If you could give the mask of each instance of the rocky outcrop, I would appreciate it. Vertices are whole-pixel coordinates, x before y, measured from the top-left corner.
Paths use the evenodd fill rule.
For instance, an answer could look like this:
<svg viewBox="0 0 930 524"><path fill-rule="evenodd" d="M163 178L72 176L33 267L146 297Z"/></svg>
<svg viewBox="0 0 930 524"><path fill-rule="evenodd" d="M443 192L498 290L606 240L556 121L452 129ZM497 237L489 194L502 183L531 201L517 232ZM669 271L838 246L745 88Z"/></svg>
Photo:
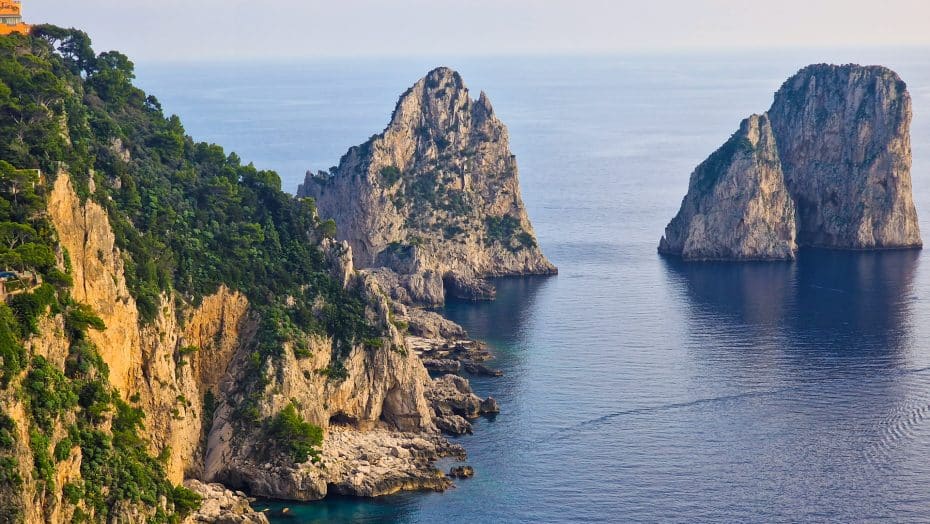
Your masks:
<svg viewBox="0 0 930 524"><path fill-rule="evenodd" d="M911 101L904 82L894 72L882 67L815 65L802 70L782 85L768 113L746 120L738 133L694 172L679 213L668 226L658 250L690 260L792 259L800 246L852 249L920 248L922 244L911 188L911 158L910 141Z"/></svg>
<svg viewBox="0 0 930 524"><path fill-rule="evenodd" d="M460 435L473 432L469 420L473 420L482 415L496 414L500 412L497 401L491 397L483 399L474 394L467 380L457 375L447 374L432 381L431 387L427 390L427 396L435 413L436 423L441 430L451 435Z"/></svg>
<svg viewBox="0 0 930 524"><path fill-rule="evenodd" d="M739 131L732 136L728 142L697 168L691 176L690 188L679 212L666 229L659 248L661 252L679 255L688 259L792 259L796 250L795 233L796 227L794 203L788 194L770 122L766 116L754 115L742 122Z"/></svg>
<svg viewBox="0 0 930 524"><path fill-rule="evenodd" d="M138 309L126 290L122 259L105 211L91 200L80 201L66 173L59 173L50 196L50 213L63 252L70 255L77 297L94 307L108 329L91 333L107 366L114 371L120 393L146 411L145 433L154 455L169 449L167 469L172 482L195 479L223 483L259 496L314 501L331 492L371 497L408 489L446 489L452 481L431 464L441 457L464 458L464 449L441 438L427 394L433 383L415 352L408 350L405 337L395 324L391 303L371 275L355 270L351 248L343 242L324 241L321 246L334 280L363 297L367 322L379 328L386 338L355 346L339 359L340 377L330 372L337 367L331 339L320 335L307 342L307 354L299 353L287 342L279 357L268 359L255 368L253 356L260 319L245 296L223 286L194 305L175 297L163 297L156 320L148 325L139 322ZM253 401L257 421L268 420L293 402L304 419L325 429L321 463L295 464L290 457L269 452L265 423L244 423L241 406ZM31 350L63 368L68 351L60 316L43 319L42 336L30 341ZM210 487L208 499L196 522L253 522L241 510L241 498L224 495L216 500ZM461 328L432 313L417 311L416 316L430 319L425 327L445 334L460 333ZM62 483L67 482L80 467L80 454L59 464ZM262 390L245 390L249 374L262 373ZM56 522L67 520L67 514L50 513L36 518ZM32 464L26 448L21 464ZM41 493L26 492L25 497L41 497ZM125 507L127 516L138 508ZM223 517L210 521L218 510ZM61 504L49 506L56 513Z"/></svg>
<svg viewBox="0 0 930 524"><path fill-rule="evenodd" d="M198 494L203 498L200 508L184 520L184 524L268 524L268 519L264 514L254 511L250 505L250 500L243 492L234 492L219 484L208 484L192 479L185 481L184 486Z"/></svg>
<svg viewBox="0 0 930 524"><path fill-rule="evenodd" d="M471 478L474 476L474 471L473 467L466 465L459 465L451 468L449 474L450 477L462 479Z"/></svg>
<svg viewBox="0 0 930 524"><path fill-rule="evenodd" d="M407 294L398 299L416 305L435 305L434 285L452 275L457 283L492 276L556 273L556 269L541 253L521 197L515 158L510 151L507 131L483 92L477 100L472 99L459 74L447 68L437 68L402 95L386 130L362 145L351 149L332 172L309 173L297 196L315 198L322 216L335 219L339 238L349 241L360 268L385 267L400 275L423 275L413 280L391 277L386 289L405 288ZM480 294L469 292L469 298L492 299L493 293L475 284L461 289L481 290Z"/></svg>
<svg viewBox="0 0 930 524"><path fill-rule="evenodd" d="M411 273L400 273L388 268L382 267L365 271L373 277L392 300L404 305L430 307L440 306L444 303L445 297L444 281L441 274L435 271L429 270Z"/></svg>
<svg viewBox="0 0 930 524"><path fill-rule="evenodd" d="M912 115L911 100L906 85L896 73L883 67L817 65L808 67L787 81L777 93L769 113L775 133L788 187L797 204L799 219L798 239L802 245L849 249L895 248L920 247L921 241L916 210L912 199L910 125Z"/></svg>
<svg viewBox="0 0 930 524"><path fill-rule="evenodd" d="M297 464L278 461L263 461L244 455L231 456L223 475L224 484L241 487L256 496L303 501L319 500L331 493L351 496L372 497L387 495L400 491L429 490L443 490L451 486L451 480L432 465L437 459L448 457L464 459L465 453L463 447L449 442L437 434L423 433L409 433L378 429L362 432L349 427L333 426L328 432L319 461Z"/></svg>

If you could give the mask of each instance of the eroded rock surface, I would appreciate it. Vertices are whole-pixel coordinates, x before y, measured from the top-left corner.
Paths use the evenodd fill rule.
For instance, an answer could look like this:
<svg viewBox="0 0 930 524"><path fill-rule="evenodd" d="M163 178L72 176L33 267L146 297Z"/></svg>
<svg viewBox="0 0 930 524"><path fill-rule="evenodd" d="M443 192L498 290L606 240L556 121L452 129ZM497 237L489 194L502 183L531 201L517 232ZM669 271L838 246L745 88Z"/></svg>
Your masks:
<svg viewBox="0 0 930 524"><path fill-rule="evenodd" d="M816 65L807 67L788 80L776 94L773 105L766 114L749 118L735 135L694 172L680 211L668 226L659 247L660 252L694 260L792 259L799 246L858 249L920 248L922 244L911 188L911 153L910 142L911 100L904 82L892 71L883 67Z"/></svg>
<svg viewBox="0 0 930 524"><path fill-rule="evenodd" d="M351 245L359 268L387 267L399 275L423 275L417 280L378 277L388 290L398 286L406 290L400 301L417 305L435 305L435 280L455 275L455 282L466 283L474 279L496 276L556 273L556 269L542 254L521 198L516 161L509 149L508 133L503 123L497 118L487 96L482 92L477 100L472 99L459 74L447 68L437 68L402 95L388 127L363 145L352 148L332 172L309 173L297 196L315 198L322 216L335 219L339 236ZM472 285L456 288L467 290L470 299L493 299L493 291L472 281Z"/></svg>
<svg viewBox="0 0 930 524"><path fill-rule="evenodd" d="M200 495L203 499L201 506L198 510L185 519L184 524L268 524L268 519L264 514L254 511L250 505L250 500L243 492L234 492L219 484L209 484L194 480L186 480L184 486Z"/></svg>
<svg viewBox="0 0 930 524"><path fill-rule="evenodd" d="M895 72L883 67L818 65L808 67L787 81L776 94L774 103L769 112L789 190L795 199L799 215L799 241L802 245L850 249L893 248L917 247L922 245L916 210L912 199L910 125L912 117L911 99L905 83Z"/></svg>
<svg viewBox="0 0 930 524"><path fill-rule="evenodd" d="M227 484L242 487L257 496L304 501L318 500L331 493L353 496L372 497L387 495L404 490L444 490L451 486L451 480L432 465L435 460L447 457L463 460L465 456L464 449L435 434L406 433L382 429L360 432L350 428L334 426L329 429L319 462L308 461L302 465L277 461L257 461L245 456L234 457L225 480Z"/></svg>
<svg viewBox="0 0 930 524"><path fill-rule="evenodd" d="M484 399L477 396L472 390L468 381L462 377L456 375L448 374L433 380L431 385L426 394L434 410L437 426L444 432L454 435L460 435L473 432L469 420L473 420L482 415L496 414L500 412L497 401L491 397Z"/></svg>
<svg viewBox="0 0 930 524"><path fill-rule="evenodd" d="M667 227L659 249L664 253L679 255L687 259L791 259L797 248L795 240L796 221L794 204L788 193L771 126L767 116L754 115L742 122L740 128L729 141L696 169L691 178L689 191L678 214Z"/></svg>
<svg viewBox="0 0 930 524"><path fill-rule="evenodd" d="M306 355L298 356L291 345L282 348L282 357L261 362L257 369L266 376L261 391L243 390L246 375L257 372L253 360L259 317L245 296L222 286L195 305L163 297L157 317L151 325L141 325L136 304L126 293L124 267L106 213L91 200L80 202L66 173L58 174L50 199L50 214L61 244L72 256L76 295L96 308L108 329L96 336L103 360L115 371L120 392L146 410L145 430L153 455L170 448L167 471L173 482L195 479L221 482L254 495L300 500L316 500L331 492L373 497L407 489L446 489L452 481L431 464L441 457L465 458L464 449L441 438L427 393L433 383L416 353L408 350L404 334L394 325L392 304L371 275L355 270L351 248L345 243L324 241L322 247L333 277L346 288L357 289L364 301L366 320L386 335L381 341L351 348L340 360L345 378L335 378L323 372L334 365L331 339L319 336L309 342ZM322 463L295 464L291 457L268 452L269 441L264 422L246 424L241 407L252 398L259 421L266 421L294 402L304 419L323 428ZM219 497L209 484L197 484L210 492L196 522L254 522L243 507L241 497L224 489ZM42 336L29 341L34 351L62 368L69 351L60 316L43 319ZM416 328L439 336L464 334L462 328L431 312L402 310L416 319ZM74 478L82 460L77 447L78 454L58 463L57 478L62 485ZM49 504L49 512L28 522L68 521L61 504ZM128 506L116 512L131 520L137 508ZM33 463L27 446L22 449L22 467ZM5 406L4 411L19 416L20 404ZM206 396L212 396L215 410L207 412ZM25 491L20 495L30 498L42 495ZM29 442L24 433L19 442Z"/></svg>

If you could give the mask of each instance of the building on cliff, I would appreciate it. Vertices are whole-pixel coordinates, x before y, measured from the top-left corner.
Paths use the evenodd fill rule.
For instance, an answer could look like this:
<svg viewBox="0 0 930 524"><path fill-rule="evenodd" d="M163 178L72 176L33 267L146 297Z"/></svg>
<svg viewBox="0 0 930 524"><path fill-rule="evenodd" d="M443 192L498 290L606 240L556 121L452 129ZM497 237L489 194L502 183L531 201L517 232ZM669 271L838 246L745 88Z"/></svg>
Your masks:
<svg viewBox="0 0 930 524"><path fill-rule="evenodd" d="M0 0L0 35L8 35L16 33L21 34L28 34L31 30L31 25L24 23L22 17L22 8L20 0Z"/></svg>

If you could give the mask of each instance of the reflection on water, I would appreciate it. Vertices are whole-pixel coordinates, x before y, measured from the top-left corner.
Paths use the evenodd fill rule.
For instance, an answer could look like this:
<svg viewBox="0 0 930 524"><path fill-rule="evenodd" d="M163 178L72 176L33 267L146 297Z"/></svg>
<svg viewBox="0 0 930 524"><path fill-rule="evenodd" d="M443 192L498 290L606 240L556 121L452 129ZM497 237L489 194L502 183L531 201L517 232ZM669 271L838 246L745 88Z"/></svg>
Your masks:
<svg viewBox="0 0 930 524"><path fill-rule="evenodd" d="M741 333L747 337L777 338L786 350L816 349L823 352L880 351L890 355L907 340L911 323L910 310L914 300L912 285L920 254L917 250L874 252L869 253L819 250L804 250L795 263L708 263L688 264L676 259L665 259L664 263L674 284L685 289L689 307L689 316L694 330L704 332L711 326L716 335L719 331Z"/></svg>
<svg viewBox="0 0 930 524"><path fill-rule="evenodd" d="M471 336L481 340L511 343L523 336L525 329L535 307L537 296L554 277L544 276L493 279L493 282L498 291L498 298L491 302L472 302L455 300L448 302L440 312L449 319L463 326Z"/></svg>

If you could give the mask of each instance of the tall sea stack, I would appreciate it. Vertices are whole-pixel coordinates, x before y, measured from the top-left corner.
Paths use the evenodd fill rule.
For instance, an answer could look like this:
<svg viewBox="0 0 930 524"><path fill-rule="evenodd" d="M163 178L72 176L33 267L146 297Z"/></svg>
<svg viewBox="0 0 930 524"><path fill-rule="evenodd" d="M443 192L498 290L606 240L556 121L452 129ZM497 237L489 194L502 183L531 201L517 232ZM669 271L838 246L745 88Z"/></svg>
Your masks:
<svg viewBox="0 0 930 524"><path fill-rule="evenodd" d="M770 126L773 143L752 144L744 139L746 124L725 146L695 171L679 213L668 226L659 246L660 252L693 260L794 259L798 246L856 249L918 248L922 246L910 179L911 155L910 142L911 100L905 84L895 72L883 67L811 65L788 80L776 94L772 108L760 118ZM789 203L778 195L789 194Z"/></svg>
<svg viewBox="0 0 930 524"><path fill-rule="evenodd" d="M508 130L496 116L487 96L482 92L477 100L472 99L459 73L447 68L436 68L401 96L387 129L364 144L351 148L331 172L309 173L297 196L315 198L321 215L336 220L339 239L349 242L357 265L363 268L386 268L374 272L388 287L401 292L408 303L440 303L444 297L443 288L466 298L491 298L494 289L482 281L484 277L556 273L556 269L541 252L521 197L516 160L509 148Z"/></svg>

